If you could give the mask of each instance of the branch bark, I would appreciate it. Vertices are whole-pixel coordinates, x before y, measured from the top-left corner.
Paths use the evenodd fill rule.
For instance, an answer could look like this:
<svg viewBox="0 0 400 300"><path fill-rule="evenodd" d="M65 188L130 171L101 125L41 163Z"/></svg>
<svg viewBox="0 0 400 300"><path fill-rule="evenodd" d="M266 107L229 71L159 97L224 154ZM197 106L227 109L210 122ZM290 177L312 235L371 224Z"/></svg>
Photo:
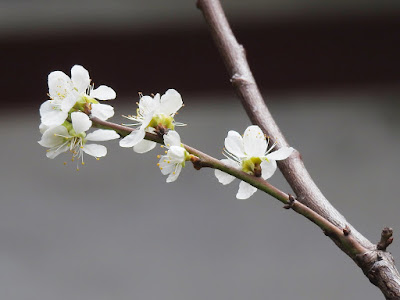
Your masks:
<svg viewBox="0 0 400 300"><path fill-rule="evenodd" d="M387 299L400 299L400 276L395 266L394 261L390 253L379 249L352 226L332 205L324 196L314 182L303 164L300 153L296 152L288 158L278 163L279 168L296 195L299 201L339 228L344 228L347 234L352 235L359 245L365 249L364 254L356 254L339 240L331 237L337 246L354 260L371 282L379 288ZM285 138L274 120L265 103L247 62L245 50L237 41L229 25L219 0L198 0L197 5L202 12L207 23L212 36L228 71L232 84L253 124L260 126L266 134L273 138L278 143L277 147L289 146Z"/></svg>

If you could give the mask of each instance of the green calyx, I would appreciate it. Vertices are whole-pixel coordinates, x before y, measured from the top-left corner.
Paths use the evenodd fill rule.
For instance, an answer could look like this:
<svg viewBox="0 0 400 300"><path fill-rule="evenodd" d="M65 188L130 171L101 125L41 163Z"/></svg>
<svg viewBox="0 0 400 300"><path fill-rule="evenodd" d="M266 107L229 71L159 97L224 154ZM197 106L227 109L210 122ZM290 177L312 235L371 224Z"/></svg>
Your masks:
<svg viewBox="0 0 400 300"><path fill-rule="evenodd" d="M79 99L75 104L72 110L77 111L85 111L86 105L89 104L99 104L99 102L93 98L86 95L82 95Z"/></svg>
<svg viewBox="0 0 400 300"><path fill-rule="evenodd" d="M63 126L68 130L69 133L71 129L72 131L73 129L73 127L71 123L66 120L62 125Z"/></svg>
<svg viewBox="0 0 400 300"><path fill-rule="evenodd" d="M191 159L191 154L189 154L189 152L185 150L185 161L190 161ZM184 168L184 164L183 162L183 166Z"/></svg>
<svg viewBox="0 0 400 300"><path fill-rule="evenodd" d="M242 162L242 171L248 174L254 175L255 173L256 170L257 172L260 168L260 165L262 161L259 157L252 157Z"/></svg>
<svg viewBox="0 0 400 300"><path fill-rule="evenodd" d="M170 116L166 116L163 114L157 114L155 115L154 115L149 124L148 127L152 127L155 128L159 126L159 127L163 127L167 129L174 130L174 119Z"/></svg>

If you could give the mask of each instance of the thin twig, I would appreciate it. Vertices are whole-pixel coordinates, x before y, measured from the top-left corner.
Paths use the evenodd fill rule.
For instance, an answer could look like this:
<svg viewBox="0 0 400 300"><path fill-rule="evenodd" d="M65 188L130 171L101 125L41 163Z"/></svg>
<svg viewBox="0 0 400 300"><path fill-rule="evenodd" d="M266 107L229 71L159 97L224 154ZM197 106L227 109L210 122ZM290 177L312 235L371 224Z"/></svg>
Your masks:
<svg viewBox="0 0 400 300"><path fill-rule="evenodd" d="M285 208L290 208L307 218L321 228L324 234L339 242L350 251L354 257L367 251L362 245L360 245L354 237L344 234L342 230L320 215L300 202L296 200L290 195L283 192L260 177L250 175L240 170L227 165L215 158L201 151L187 145L183 144L186 150L194 156L190 159L194 167L198 170L202 168L207 167L220 170L248 183L262 191L263 191L285 204ZM95 117L91 117L94 126L99 128L108 129L112 129L116 131L122 136L126 136L135 129L107 121L101 120ZM158 135L146 132L145 139L163 144L163 140Z"/></svg>
<svg viewBox="0 0 400 300"><path fill-rule="evenodd" d="M381 239L379 243L377 245L377 249L379 250L386 251L387 247L393 242L393 236L392 238L393 233L393 229L388 227L385 227L382 231L381 235Z"/></svg>
<svg viewBox="0 0 400 300"><path fill-rule="evenodd" d="M298 200L327 220L343 230L345 237L352 236L365 251L362 255L358 254L354 256L355 251L351 251L343 241L331 237L333 241L361 267L372 283L379 287L387 299L400 299L400 276L389 253L376 252L376 246L357 231L332 205L324 196L314 182L305 167L298 152L294 155L292 154L289 158L278 163L279 168L296 195ZM198 0L197 5L203 14L212 36L224 62L230 76L230 80L239 96L246 111L253 124L259 125L266 134L274 138L279 147L288 146L287 142L273 118L266 105L248 65L244 48L237 41L229 25L219 0Z"/></svg>

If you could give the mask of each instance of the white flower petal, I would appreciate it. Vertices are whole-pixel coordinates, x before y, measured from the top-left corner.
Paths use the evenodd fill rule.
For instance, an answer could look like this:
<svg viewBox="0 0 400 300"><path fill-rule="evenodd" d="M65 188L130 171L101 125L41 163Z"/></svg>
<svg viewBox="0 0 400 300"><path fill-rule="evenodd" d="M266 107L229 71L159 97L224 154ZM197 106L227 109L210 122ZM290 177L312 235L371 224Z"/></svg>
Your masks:
<svg viewBox="0 0 400 300"><path fill-rule="evenodd" d="M107 149L105 146L96 144L85 144L82 149L85 153L94 157L102 157L106 155L107 153Z"/></svg>
<svg viewBox="0 0 400 300"><path fill-rule="evenodd" d="M152 119L154 114L154 111L150 111L152 112L149 112L145 115L140 128L141 129L143 130L148 126Z"/></svg>
<svg viewBox="0 0 400 300"><path fill-rule="evenodd" d="M86 140L93 141L106 141L116 139L120 137L118 133L117 133L113 130L102 129L98 129L91 133L90 133L86 136Z"/></svg>
<svg viewBox="0 0 400 300"><path fill-rule="evenodd" d="M232 182L235 178L235 177L224 172L216 169L214 173L216 177L221 184L226 185ZM235 162L231 160L227 159L221 159L221 163L222 162L227 165L236 168L240 168L240 166Z"/></svg>
<svg viewBox="0 0 400 300"><path fill-rule="evenodd" d="M243 139L241 135L237 132L233 130L229 131L227 136L225 139L225 146L226 150L233 154L237 157L240 158L246 156L244 152Z"/></svg>
<svg viewBox="0 0 400 300"><path fill-rule="evenodd" d="M176 131L170 130L168 133L163 136L164 142L164 143L168 148L172 146L180 146L181 144L181 140L179 135Z"/></svg>
<svg viewBox="0 0 400 300"><path fill-rule="evenodd" d="M73 128L77 134L79 134L86 131L92 126L92 122L86 114L82 112L72 112L71 115L72 124Z"/></svg>
<svg viewBox="0 0 400 300"><path fill-rule="evenodd" d="M69 93L67 97L63 99L60 106L61 110L66 112L68 113L75 104L76 103L78 99L78 94L75 92L77 91L71 91L73 92Z"/></svg>
<svg viewBox="0 0 400 300"><path fill-rule="evenodd" d="M243 200L247 199L254 194L257 190L258 189L254 187L247 183L243 181L241 181L239 185L239 189L237 194L236 197L238 199Z"/></svg>
<svg viewBox="0 0 400 300"><path fill-rule="evenodd" d="M291 155L294 150L294 148L290 147L282 147L276 151L272 152L265 157L270 160L283 160L287 158Z"/></svg>
<svg viewBox="0 0 400 300"><path fill-rule="evenodd" d="M65 111L61 111L58 107L53 104L51 100L48 100L43 103L40 107L41 122L45 125L48 126L55 126L60 125L65 121L68 116L68 112Z"/></svg>
<svg viewBox="0 0 400 300"><path fill-rule="evenodd" d="M262 131L258 126L254 125L252 125L247 128L244 134L243 140L244 144L244 149L247 155L251 157L259 157L264 156L267 149L267 146L266 139Z"/></svg>
<svg viewBox="0 0 400 300"><path fill-rule="evenodd" d="M150 151L156 147L157 143L143 139L143 140L134 146L133 145L133 150L137 153L145 153L149 151Z"/></svg>
<svg viewBox="0 0 400 300"><path fill-rule="evenodd" d="M174 171L170 173L170 174L166 180L166 182L174 182L178 177L182 169L182 165L180 164L178 164L174 170Z"/></svg>
<svg viewBox="0 0 400 300"><path fill-rule="evenodd" d="M97 88L93 90L90 92L90 96L95 98L99 100L108 100L115 99L116 97L116 92L111 88L107 86L103 85L102 85Z"/></svg>
<svg viewBox="0 0 400 300"><path fill-rule="evenodd" d="M277 168L277 165L275 160L271 160L268 162L269 161L264 161L261 163L262 175L261 173L262 178L266 180L270 178L273 175Z"/></svg>
<svg viewBox="0 0 400 300"><path fill-rule="evenodd" d="M48 76L48 80L49 94L51 98L57 101L60 101L67 97L69 93L73 90L73 85L71 80L69 76L67 76L64 72L58 71L52 71Z"/></svg>
<svg viewBox="0 0 400 300"><path fill-rule="evenodd" d="M77 92L80 93L86 92L86 90L90 84L90 79L88 71L82 66L80 65L74 65L71 69L71 79L75 88L79 91Z"/></svg>
<svg viewBox="0 0 400 300"><path fill-rule="evenodd" d="M42 123L39 125L39 130L42 135L46 130L50 128L50 127Z"/></svg>
<svg viewBox="0 0 400 300"><path fill-rule="evenodd" d="M185 157L186 151L183 147L177 146L171 146L169 150L168 151L167 155L173 163L181 163L185 161Z"/></svg>
<svg viewBox="0 0 400 300"><path fill-rule="evenodd" d="M145 135L145 131L140 129L132 132L121 140L120 139L119 145L122 147L132 147L136 145L144 139Z"/></svg>
<svg viewBox="0 0 400 300"><path fill-rule="evenodd" d="M146 115L150 113L150 112L154 112L159 106L160 104L159 100L160 98L159 94L156 94L154 98L150 96L143 96L140 98L139 105L139 110L142 115Z"/></svg>
<svg viewBox="0 0 400 300"><path fill-rule="evenodd" d="M106 120L113 116L114 114L114 109L111 105L103 104L92 104L91 115L94 117L96 117L102 120Z"/></svg>
<svg viewBox="0 0 400 300"><path fill-rule="evenodd" d="M221 184L226 185L232 182L235 178L235 177L228 174L217 169L216 169L214 173L216 177Z"/></svg>
<svg viewBox="0 0 400 300"><path fill-rule="evenodd" d="M38 141L39 144L44 147L50 148L63 144L65 140L64 137L70 137L69 133L68 135L68 130L63 126L57 126L47 129L43 134L40 141Z"/></svg>
<svg viewBox="0 0 400 300"><path fill-rule="evenodd" d="M46 156L51 159L53 159L60 154L65 152L69 150L69 148L67 144L64 145L57 148L47 150Z"/></svg>
<svg viewBox="0 0 400 300"><path fill-rule="evenodd" d="M170 89L166 91L166 93L162 96L161 96L159 112L164 114L167 115L173 115L182 107L183 103L181 96L177 91L173 89Z"/></svg>
<svg viewBox="0 0 400 300"><path fill-rule="evenodd" d="M171 163L168 156L164 155L160 157L159 164L159 165L161 173L164 175L170 174L174 170L175 166L175 164Z"/></svg>

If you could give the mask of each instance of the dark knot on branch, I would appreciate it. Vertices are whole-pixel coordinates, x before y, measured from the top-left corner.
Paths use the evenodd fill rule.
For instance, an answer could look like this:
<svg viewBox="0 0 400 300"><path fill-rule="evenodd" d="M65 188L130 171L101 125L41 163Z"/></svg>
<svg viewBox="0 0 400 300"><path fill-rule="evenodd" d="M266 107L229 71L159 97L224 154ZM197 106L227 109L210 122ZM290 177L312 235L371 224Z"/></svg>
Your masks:
<svg viewBox="0 0 400 300"><path fill-rule="evenodd" d="M346 236L348 236L351 232L351 231L350 227L346 224L345 228L341 229L343 230L343 234Z"/></svg>
<svg viewBox="0 0 400 300"><path fill-rule="evenodd" d="M287 209L291 209L293 206L295 202L295 198L290 194L288 194L288 204L284 205L283 208Z"/></svg>
<svg viewBox="0 0 400 300"><path fill-rule="evenodd" d="M193 166L196 170L199 170L204 167L212 167L212 164L209 163L204 161L198 157L193 155L191 155L190 160L192 162Z"/></svg>

